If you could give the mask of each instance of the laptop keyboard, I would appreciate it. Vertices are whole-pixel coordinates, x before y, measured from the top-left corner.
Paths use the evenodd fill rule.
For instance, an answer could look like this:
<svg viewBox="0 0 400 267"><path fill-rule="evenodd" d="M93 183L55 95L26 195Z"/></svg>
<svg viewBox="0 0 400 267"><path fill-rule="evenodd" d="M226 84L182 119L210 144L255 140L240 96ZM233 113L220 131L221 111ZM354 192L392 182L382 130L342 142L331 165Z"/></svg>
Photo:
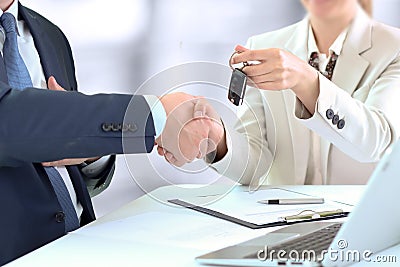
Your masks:
<svg viewBox="0 0 400 267"><path fill-rule="evenodd" d="M289 241L284 242L279 244L275 246L268 247L269 252L273 250L277 252L281 250L285 251L287 254L291 251L295 251L300 254L304 251L314 251L316 255L321 255L322 250L327 250L335 237L340 228L343 223L336 223L311 233L302 236ZM252 253L244 258L257 258L257 253ZM275 256L278 253L274 253Z"/></svg>

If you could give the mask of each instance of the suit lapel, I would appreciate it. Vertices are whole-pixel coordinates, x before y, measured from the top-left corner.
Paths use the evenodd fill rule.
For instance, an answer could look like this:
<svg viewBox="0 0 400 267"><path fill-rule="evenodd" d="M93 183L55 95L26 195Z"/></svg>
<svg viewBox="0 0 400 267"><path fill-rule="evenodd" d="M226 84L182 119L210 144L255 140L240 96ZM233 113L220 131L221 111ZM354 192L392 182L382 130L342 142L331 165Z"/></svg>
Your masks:
<svg viewBox="0 0 400 267"><path fill-rule="evenodd" d="M296 173L295 174L295 184L304 184L307 165L310 146L310 130L304 126L295 118L294 113L296 98L294 94L291 90L283 90L283 94L286 107L288 110L287 114L291 133L294 141L292 144L294 161ZM304 18L297 26L292 37L288 41L285 46L286 49L301 59L307 61L308 57L307 53L308 18Z"/></svg>
<svg viewBox="0 0 400 267"><path fill-rule="evenodd" d="M45 31L45 25L41 24L36 15L28 9L23 6L19 2L19 14L20 18L24 20L28 27L32 35L34 42L36 48L38 52L45 76L46 82L50 76L54 76L59 84L66 88L70 87L65 87L66 83L66 79L64 74L62 70L63 64L59 62L59 57L55 48L49 36Z"/></svg>

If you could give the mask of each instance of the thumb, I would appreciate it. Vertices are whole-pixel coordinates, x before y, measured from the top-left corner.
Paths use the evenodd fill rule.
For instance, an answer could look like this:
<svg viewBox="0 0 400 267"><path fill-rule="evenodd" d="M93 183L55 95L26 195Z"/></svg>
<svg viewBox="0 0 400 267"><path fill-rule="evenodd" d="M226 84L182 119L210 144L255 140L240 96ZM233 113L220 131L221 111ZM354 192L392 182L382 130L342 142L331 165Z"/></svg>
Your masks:
<svg viewBox="0 0 400 267"><path fill-rule="evenodd" d="M193 114L193 118L203 118L207 116L208 103L202 99L197 99L196 103L194 107Z"/></svg>
<svg viewBox="0 0 400 267"><path fill-rule="evenodd" d="M222 125L219 114L207 100L203 98L197 98L196 101L194 108L193 118L196 119L209 119L214 122L216 122Z"/></svg>
<svg viewBox="0 0 400 267"><path fill-rule="evenodd" d="M50 78L49 76L48 83L48 89L53 90L60 91L64 91L66 90L59 85L54 77L55 76L51 76Z"/></svg>

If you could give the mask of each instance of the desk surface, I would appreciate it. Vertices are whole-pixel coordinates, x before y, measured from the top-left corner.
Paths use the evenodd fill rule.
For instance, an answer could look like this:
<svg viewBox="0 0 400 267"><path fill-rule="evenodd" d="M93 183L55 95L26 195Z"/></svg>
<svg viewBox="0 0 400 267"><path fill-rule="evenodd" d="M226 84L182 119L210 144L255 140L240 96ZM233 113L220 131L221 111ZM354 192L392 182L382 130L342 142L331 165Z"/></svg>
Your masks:
<svg viewBox="0 0 400 267"><path fill-rule="evenodd" d="M174 198L220 196L245 191L245 187L226 188L228 186L215 185L202 187L197 186L169 186L160 188L101 218L96 221L25 256L9 264L9 266L148 266L201 266L194 260L196 256L261 235L276 229L277 228L268 228L256 230L248 229L244 227L190 210L166 204L167 199ZM283 188L350 204L356 204L363 190L364 186L279 186ZM398 255L400 247L389 255Z"/></svg>

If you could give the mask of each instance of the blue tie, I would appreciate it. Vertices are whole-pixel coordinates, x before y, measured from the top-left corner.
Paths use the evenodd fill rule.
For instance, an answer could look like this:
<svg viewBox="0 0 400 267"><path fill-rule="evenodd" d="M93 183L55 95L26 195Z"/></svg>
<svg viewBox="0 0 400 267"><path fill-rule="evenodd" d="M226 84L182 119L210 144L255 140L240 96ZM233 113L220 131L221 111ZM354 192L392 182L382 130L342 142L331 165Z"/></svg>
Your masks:
<svg viewBox="0 0 400 267"><path fill-rule="evenodd" d="M10 13L4 13L0 18L0 22L6 34L6 36L3 48L3 56L9 84L12 88L22 90L28 87L32 87L32 82L27 68L18 50L16 26L16 22L14 16ZM68 232L75 230L79 227L79 221L67 188L59 172L53 167L46 167L45 169L61 206L65 215L65 231Z"/></svg>

